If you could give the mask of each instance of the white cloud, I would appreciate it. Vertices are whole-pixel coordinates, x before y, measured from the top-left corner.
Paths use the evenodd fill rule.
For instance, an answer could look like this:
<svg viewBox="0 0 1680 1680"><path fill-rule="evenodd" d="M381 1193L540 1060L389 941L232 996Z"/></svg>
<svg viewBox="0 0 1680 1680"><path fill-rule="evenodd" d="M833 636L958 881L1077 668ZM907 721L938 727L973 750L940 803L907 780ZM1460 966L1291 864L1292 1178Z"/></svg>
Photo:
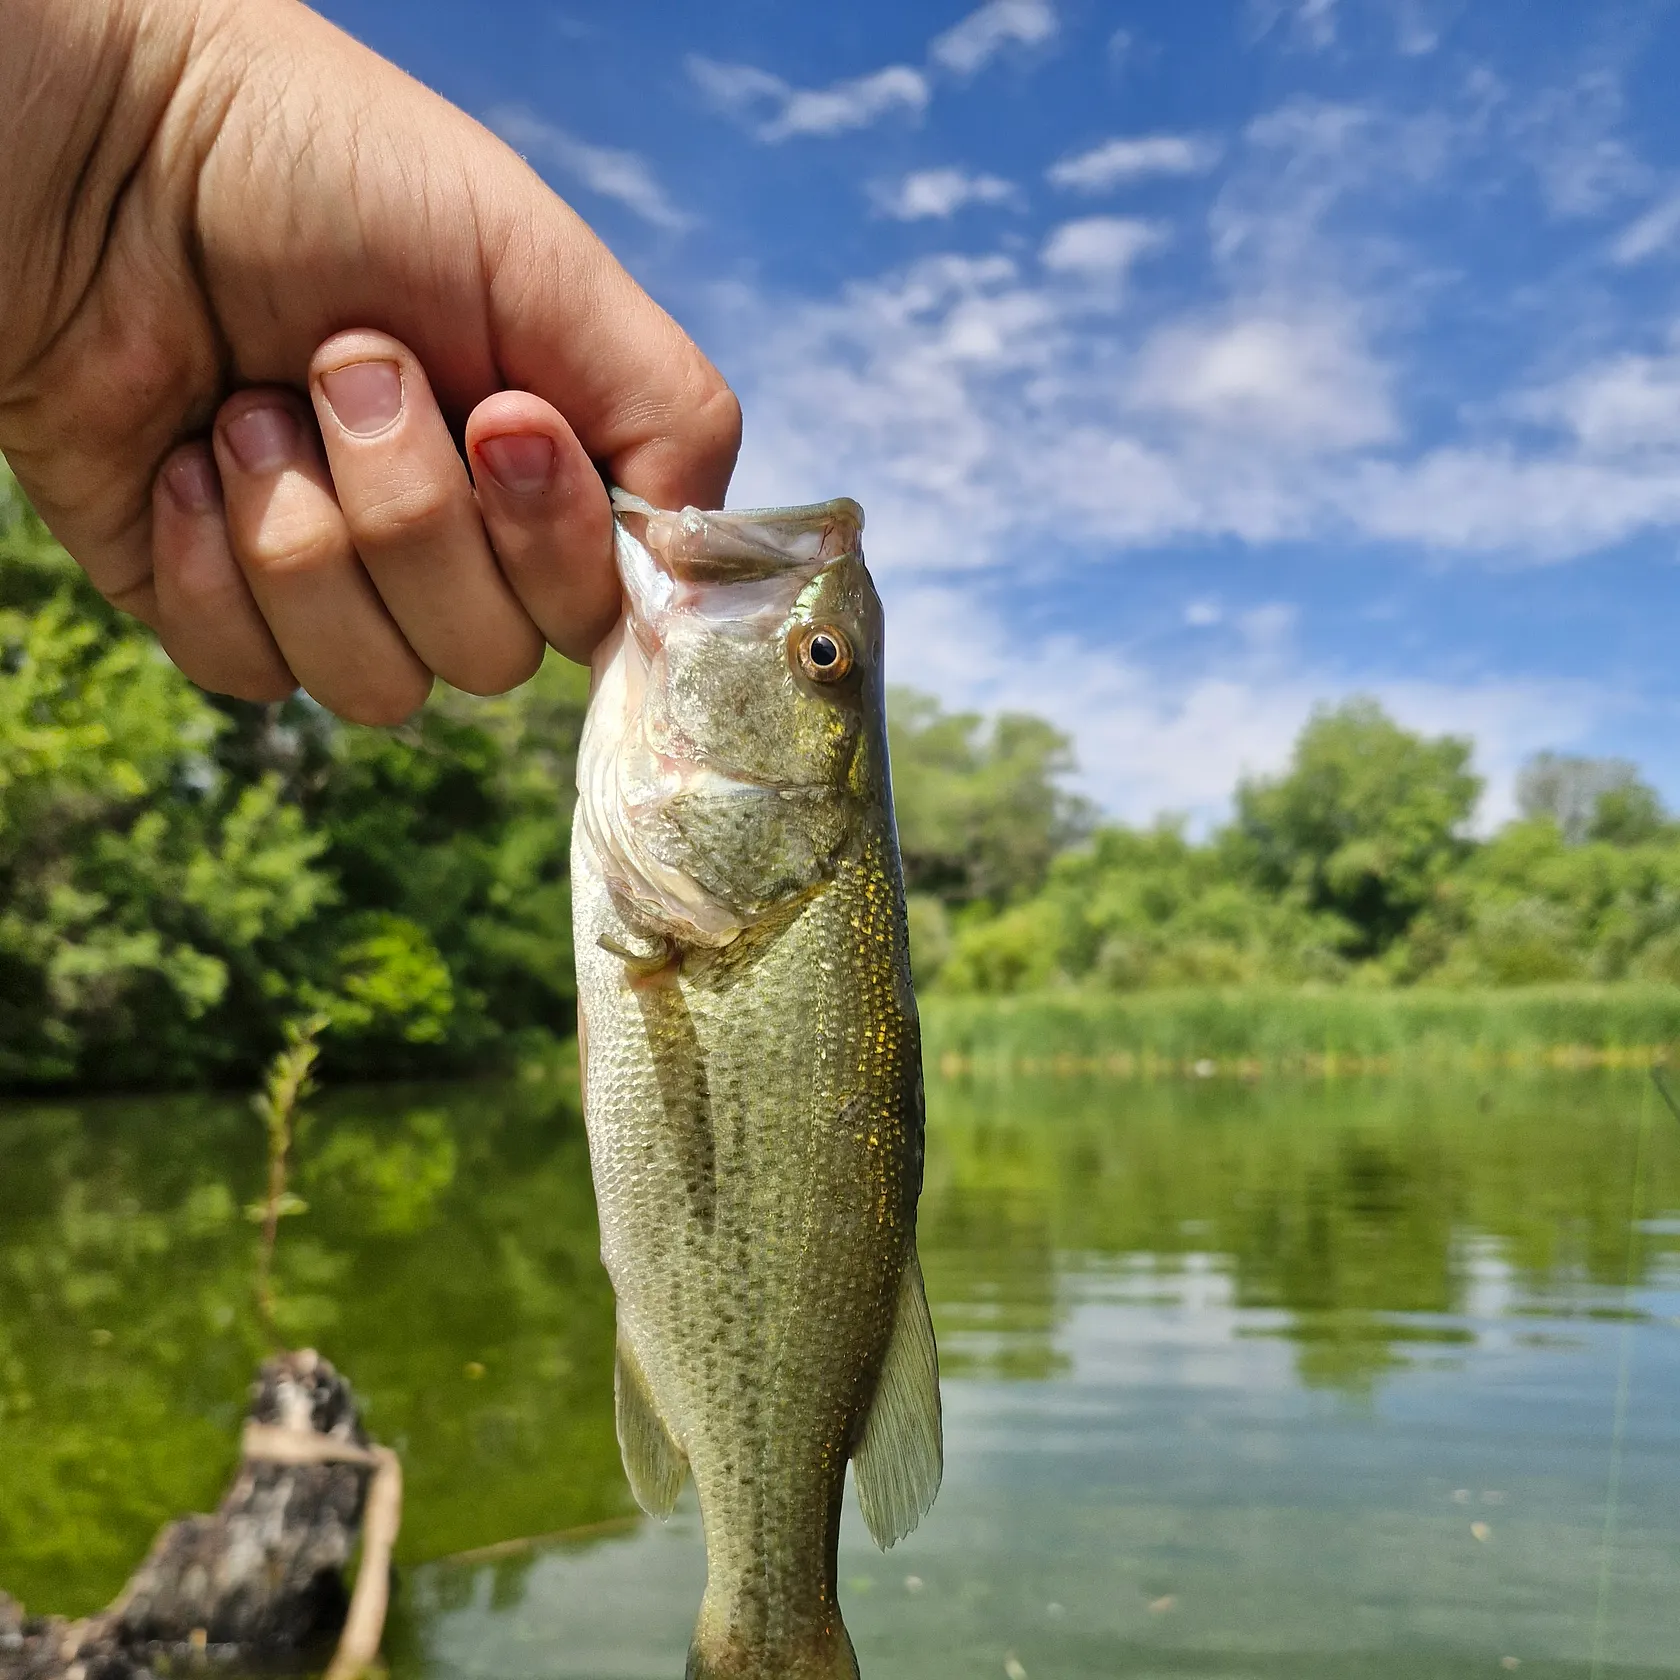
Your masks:
<svg viewBox="0 0 1680 1680"><path fill-rule="evenodd" d="M1592 363L1554 386L1527 394L1512 405L1516 412L1563 427L1577 440L1584 455L1602 460L1625 460L1658 452L1667 458L1667 467L1680 476L1680 346L1661 355L1621 354Z"/></svg>
<svg viewBox="0 0 1680 1680"><path fill-rule="evenodd" d="M590 144L518 106L503 106L492 109L485 117L486 125L522 155L555 168L572 181L601 196L615 200L652 225L676 232L691 226L695 218L675 207L643 158L634 152Z"/></svg>
<svg viewBox="0 0 1680 1680"><path fill-rule="evenodd" d="M1059 27L1056 12L1048 0L990 0L930 42L930 57L941 66L959 75L973 75L1009 45L1040 46L1054 37Z"/></svg>
<svg viewBox="0 0 1680 1680"><path fill-rule="evenodd" d="M1370 681L1302 658L1292 608L1190 599L1171 662L1083 632L1046 639L1023 628L1022 591L1060 567L1126 567L1135 551L1226 538L1259 550L1279 541L1345 542L1375 565L1383 543L1509 564L1564 560L1651 531L1680 531L1680 337L1591 355L1516 393L1493 391L1455 415L1433 399L1422 436L1407 405L1424 327L1416 255L1371 225L1376 196L1452 189L1462 160L1509 137L1482 108L1398 119L1375 109L1295 101L1253 123L1240 139L1207 226L1209 265L1191 303L1087 282L1122 275L1169 230L1120 217L1081 217L1049 231L1035 263L1013 235L991 254L935 256L811 300L738 293L735 318L708 332L751 417L735 495L767 504L853 493L869 509L868 552L891 605L893 674L967 706L1036 710L1075 734L1087 789L1118 813L1143 820L1164 807L1216 816L1240 772L1276 769L1315 701L1370 690L1408 726L1475 735L1497 817L1521 757L1542 746L1581 743L1620 702L1610 693L1570 684ZM1188 252L1193 231L1180 225L1171 236ZM963 196L951 183L929 205Z"/></svg>
<svg viewBox="0 0 1680 1680"><path fill-rule="evenodd" d="M1396 45L1401 54L1408 57L1421 57L1433 52L1439 45L1441 38L1441 25L1431 17L1421 0L1396 0L1394 10Z"/></svg>
<svg viewBox="0 0 1680 1680"><path fill-rule="evenodd" d="M1268 440L1275 447L1335 454L1389 441L1397 435L1398 425L1387 390L1388 376L1361 342L1356 323L1329 306L1286 315L1247 315L1225 320L1177 322L1161 329L1143 349L1132 400L1137 407L1177 417L1215 434L1246 434Z"/></svg>
<svg viewBox="0 0 1680 1680"><path fill-rule="evenodd" d="M1646 186L1650 172L1619 134L1625 99L1618 78L1605 69L1590 70L1568 86L1551 89L1513 117L1511 132L1534 166L1547 208L1559 218L1595 217Z"/></svg>
<svg viewBox="0 0 1680 1680"><path fill-rule="evenodd" d="M1629 265L1642 261L1673 245L1680 234L1680 189L1660 200L1625 229L1615 243L1612 253L1618 263Z"/></svg>
<svg viewBox="0 0 1680 1680"><path fill-rule="evenodd" d="M931 257L898 274L848 287L836 300L773 311L758 297L743 301L737 329L719 329L726 364L754 421L736 487L739 497L777 502L847 491L870 507L873 554L887 568L925 573L1014 562L1022 547L1099 552L1196 536L1226 535L1260 543L1341 523L1345 510L1329 493L1349 452L1392 431L1386 371L1362 344L1353 313L1239 314L1168 321L1148 335L1126 321L1123 292L1067 285L1089 270L1028 279L1011 257ZM1107 233L1082 254L1116 256ZM1120 238L1135 248L1147 237L1134 223Z"/></svg>
<svg viewBox="0 0 1680 1680"><path fill-rule="evenodd" d="M1046 171L1051 184L1081 192L1097 192L1152 176L1183 177L1207 172L1219 160L1219 143L1202 136L1159 134L1144 136L1115 138L1059 162Z"/></svg>
<svg viewBox="0 0 1680 1680"><path fill-rule="evenodd" d="M1371 537L1426 545L1442 553L1495 555L1534 562L1571 560L1651 530L1680 527L1680 478L1669 464L1596 463L1565 451L1522 453L1505 440L1442 448L1407 463L1370 461L1355 465L1341 482L1326 486L1326 504L1338 504L1359 532Z"/></svg>
<svg viewBox="0 0 1680 1680"><path fill-rule="evenodd" d="M895 183L872 186L870 195L878 211L896 220L946 219L967 205L1019 205L1022 196L1016 184L991 174L972 174L957 168L941 168L911 172Z"/></svg>
<svg viewBox="0 0 1680 1680"><path fill-rule="evenodd" d="M1106 216L1095 216L1066 222L1054 228L1046 240L1041 253L1042 266L1054 273L1078 275L1091 279L1120 279L1138 258L1165 242L1165 234L1154 224L1136 219Z"/></svg>
<svg viewBox="0 0 1680 1680"><path fill-rule="evenodd" d="M1539 442L1519 429L1437 448L1407 462L1365 461L1337 489L1344 506L1363 530L1378 537L1423 543L1443 552L1499 554L1553 562L1575 558L1649 530L1680 527L1680 331L1677 327L1664 353L1622 353L1600 358L1547 386L1519 393L1504 403L1502 412L1547 434Z"/></svg>
<svg viewBox="0 0 1680 1680"><path fill-rule="evenodd" d="M1087 282L1123 273L1168 230L1118 217L1081 217L1050 232L1035 264L1012 237L990 255L940 255L803 301L739 292L734 317L708 332L751 417L735 494L743 502L779 503L853 493L869 509L868 553L892 605L894 677L925 684L957 704L1035 709L1075 732L1090 789L1114 810L1142 818L1165 806L1215 812L1241 771L1275 768L1315 700L1374 686L1300 658L1289 608L1189 602L1192 657L1166 668L1108 641L1033 638L1022 627L1021 590L1053 568L1127 566L1131 553L1215 538L1263 548L1281 541L1364 544L1363 565L1383 543L1509 564L1564 560L1650 531L1680 531L1680 339L1600 353L1515 394L1493 391L1455 416L1432 401L1428 437L1416 432L1407 399L1423 326L1416 255L1371 227L1376 195L1451 189L1462 159L1507 137L1477 110L1403 119L1371 109L1295 101L1249 125L1208 222L1210 264L1192 303ZM1498 787L1532 749L1582 741L1613 699L1569 685L1375 683L1375 694L1411 726L1474 733Z"/></svg>
<svg viewBox="0 0 1680 1680"><path fill-rule="evenodd" d="M907 65L891 65L866 75L838 82L825 89L798 89L770 73L751 66L720 63L692 54L685 63L692 79L721 109L754 120L757 138L771 143L799 135L828 136L869 126L895 112L919 118L929 103L930 90L924 73Z"/></svg>
<svg viewBox="0 0 1680 1680"><path fill-rule="evenodd" d="M1250 0L1249 10L1259 34L1264 35L1282 22L1287 22L1292 38L1311 50L1322 51L1334 45L1337 38L1337 0Z"/></svg>
<svg viewBox="0 0 1680 1680"><path fill-rule="evenodd" d="M1490 780L1479 821L1486 827L1512 814L1514 775L1525 758L1542 747L1576 745L1613 706L1613 697L1581 685L1503 682L1354 681L1342 670L1309 666L1293 640L1294 609L1274 602L1243 615L1235 642L1216 635L1189 669L1178 652L1170 664L1151 664L1113 645L1064 634L1027 641L987 594L969 585L888 586L890 678L938 693L948 704L987 712L1025 710L1046 717L1074 738L1079 761L1078 786L1113 815L1140 824L1164 812L1185 813L1199 830L1225 818L1239 778L1278 772L1315 705L1370 693L1404 725L1431 734L1469 734L1477 743L1477 769Z"/></svg>

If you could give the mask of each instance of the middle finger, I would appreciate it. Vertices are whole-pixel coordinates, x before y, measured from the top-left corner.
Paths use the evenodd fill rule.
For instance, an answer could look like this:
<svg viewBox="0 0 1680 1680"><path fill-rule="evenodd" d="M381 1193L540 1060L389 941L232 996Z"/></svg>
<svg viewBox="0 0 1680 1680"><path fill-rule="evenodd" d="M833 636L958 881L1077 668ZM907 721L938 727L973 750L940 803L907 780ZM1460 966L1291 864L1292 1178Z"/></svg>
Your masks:
<svg viewBox="0 0 1680 1680"><path fill-rule="evenodd" d="M311 389L340 506L367 571L411 646L431 669L456 687L477 693L499 693L527 679L541 662L545 640L514 595L493 557L465 468L419 364L401 344L383 334L353 330L325 342L312 360Z"/></svg>

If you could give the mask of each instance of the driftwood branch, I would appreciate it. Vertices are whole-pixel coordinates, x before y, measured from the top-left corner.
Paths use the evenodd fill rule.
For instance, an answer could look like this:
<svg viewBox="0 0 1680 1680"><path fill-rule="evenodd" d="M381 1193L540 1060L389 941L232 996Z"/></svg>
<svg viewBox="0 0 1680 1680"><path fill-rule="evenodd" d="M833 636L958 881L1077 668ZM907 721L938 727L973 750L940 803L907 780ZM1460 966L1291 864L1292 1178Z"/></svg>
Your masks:
<svg viewBox="0 0 1680 1680"><path fill-rule="evenodd" d="M146 1680L185 1657L212 1654L232 1660L276 1660L317 1651L342 1628L330 1680L355 1680L376 1657L387 1604L391 1553L400 1519L402 1471L394 1453L369 1441L360 1424L350 1387L328 1362L309 1350L278 1356L265 1364L253 1391L238 1474L214 1516L187 1516L162 1530L143 1564L108 1610L81 1622L25 1617L20 1608L0 1594L0 1680ZM355 1595L347 1602L342 1578L360 1533L363 1551Z"/></svg>

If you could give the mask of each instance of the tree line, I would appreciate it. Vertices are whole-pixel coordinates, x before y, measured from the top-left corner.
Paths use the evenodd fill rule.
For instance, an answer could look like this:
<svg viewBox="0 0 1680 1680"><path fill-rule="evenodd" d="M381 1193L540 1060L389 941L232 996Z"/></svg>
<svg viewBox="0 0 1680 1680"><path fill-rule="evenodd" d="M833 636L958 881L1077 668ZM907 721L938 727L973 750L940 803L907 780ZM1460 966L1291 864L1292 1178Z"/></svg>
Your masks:
<svg viewBox="0 0 1680 1680"><path fill-rule="evenodd" d="M574 1024L567 847L586 674L555 656L516 694L484 701L441 690L406 727L376 731L339 724L303 697L265 707L205 695L176 673L145 630L110 610L0 475L0 1085L162 1085L252 1078L295 1014L326 1014L325 1072L335 1078L457 1074L508 1064L567 1035ZM950 714L928 697L897 689L890 697L891 748L918 985L928 992L1225 985L1505 985L1552 979L1680 978L1680 831L1629 764L1543 755L1524 775L1521 818L1481 841L1468 828L1480 791L1467 740L1416 736L1364 700L1319 712L1306 727L1283 774L1242 783L1228 825L1202 840L1169 818L1143 829L1104 821L1063 785L1074 764L1068 740L1037 717Z"/></svg>

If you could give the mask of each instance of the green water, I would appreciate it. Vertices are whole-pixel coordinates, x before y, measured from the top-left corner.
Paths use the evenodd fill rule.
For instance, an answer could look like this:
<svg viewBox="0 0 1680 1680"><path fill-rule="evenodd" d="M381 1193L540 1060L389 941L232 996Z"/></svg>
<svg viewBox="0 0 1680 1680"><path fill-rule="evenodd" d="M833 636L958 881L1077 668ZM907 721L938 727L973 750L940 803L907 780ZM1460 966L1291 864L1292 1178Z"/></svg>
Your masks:
<svg viewBox="0 0 1680 1680"><path fill-rule="evenodd" d="M1636 1075L1581 1074L1452 1081L933 1084L922 1246L945 1370L948 1465L941 1499L918 1533L883 1557L850 1512L842 1535L842 1601L868 1677L1360 1677L1680 1675L1680 1129ZM341 1362L364 1397L369 1425L404 1454L408 1488L399 1589L387 1642L396 1679L679 1676L704 1567L691 1503L665 1526L635 1518L616 1458L610 1403L611 1298L598 1264L583 1134L563 1085L346 1091L321 1102L300 1148L305 1214L285 1222L277 1276L283 1330ZM256 1118L237 1100L189 1099L0 1106L0 1584L38 1610L86 1611L114 1593L162 1520L215 1502L230 1467L243 1389L262 1347L249 1302L261 1145Z"/></svg>

